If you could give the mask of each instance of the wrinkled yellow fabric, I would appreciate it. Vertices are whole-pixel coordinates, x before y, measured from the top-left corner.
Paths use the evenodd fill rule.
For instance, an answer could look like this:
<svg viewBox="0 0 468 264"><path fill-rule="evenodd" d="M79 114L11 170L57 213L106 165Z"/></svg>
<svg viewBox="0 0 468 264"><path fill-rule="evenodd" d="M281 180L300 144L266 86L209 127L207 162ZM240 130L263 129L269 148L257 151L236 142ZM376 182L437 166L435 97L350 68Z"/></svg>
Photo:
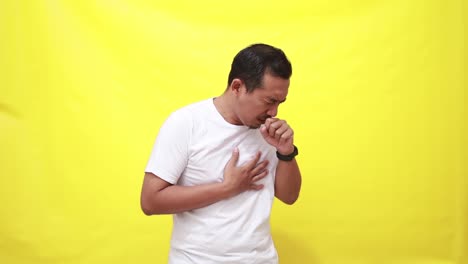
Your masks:
<svg viewBox="0 0 468 264"><path fill-rule="evenodd" d="M468 212L466 80L467 52L465 42L468 8L464 0L298 1L148 1L45 1L3 0L0 6L0 263L164 263L167 258L171 225L171 216L144 216L139 207L139 197L144 168L160 125L170 112L186 104L221 94L225 87L232 57L241 49L252 43L265 42L282 48L294 64L288 101L280 107L279 114L294 128L303 178L302 193L297 203L291 207L275 202L272 218L272 230L281 263L350 264L467 264Z"/></svg>

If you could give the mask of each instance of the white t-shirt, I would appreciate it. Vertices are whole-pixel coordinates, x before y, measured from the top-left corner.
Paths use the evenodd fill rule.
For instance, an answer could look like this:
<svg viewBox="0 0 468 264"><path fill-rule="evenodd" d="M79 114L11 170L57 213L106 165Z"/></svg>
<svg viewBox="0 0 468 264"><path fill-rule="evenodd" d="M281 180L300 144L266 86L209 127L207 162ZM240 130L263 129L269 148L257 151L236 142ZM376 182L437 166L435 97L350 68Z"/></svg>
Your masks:
<svg viewBox="0 0 468 264"><path fill-rule="evenodd" d="M214 105L212 98L181 108L170 115L161 128L145 171L152 173L172 184L190 186L223 181L224 167L230 158L235 147L239 147L239 166L252 159L257 151L261 151L261 160L268 159L269 174L257 183L265 185L261 191L246 191L238 195L202 208L173 215L173 227L169 263L179 264L192 263L215 264L226 263L241 264L239 263L265 264L278 263L277 253L270 234L270 214L274 197L274 182L277 160L274 148L264 140L258 129L251 129L245 126L233 125L224 120Z"/></svg>

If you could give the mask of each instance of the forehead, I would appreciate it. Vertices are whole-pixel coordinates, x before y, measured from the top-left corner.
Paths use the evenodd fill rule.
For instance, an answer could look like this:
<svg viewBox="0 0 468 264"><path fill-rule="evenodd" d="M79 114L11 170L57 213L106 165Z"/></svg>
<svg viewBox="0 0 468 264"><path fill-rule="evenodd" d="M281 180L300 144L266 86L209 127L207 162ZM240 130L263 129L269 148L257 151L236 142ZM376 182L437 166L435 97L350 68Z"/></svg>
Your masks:
<svg viewBox="0 0 468 264"><path fill-rule="evenodd" d="M271 97L276 100L281 101L285 100L288 93L288 90L290 82L289 79L284 79L280 77L274 76L269 74L265 74L263 80L261 88L253 90L255 94L256 92L258 96L267 97Z"/></svg>

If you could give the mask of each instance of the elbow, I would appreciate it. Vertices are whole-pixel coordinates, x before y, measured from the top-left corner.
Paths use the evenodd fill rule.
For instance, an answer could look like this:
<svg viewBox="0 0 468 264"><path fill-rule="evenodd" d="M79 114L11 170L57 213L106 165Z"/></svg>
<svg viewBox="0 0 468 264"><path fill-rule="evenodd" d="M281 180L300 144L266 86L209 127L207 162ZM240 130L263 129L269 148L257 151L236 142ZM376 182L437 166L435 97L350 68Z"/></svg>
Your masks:
<svg viewBox="0 0 468 264"><path fill-rule="evenodd" d="M298 197L299 196L293 196L289 197L285 199L281 200L286 204L291 205L295 203L297 201Z"/></svg>
<svg viewBox="0 0 468 264"><path fill-rule="evenodd" d="M155 215L159 215L170 214L173 212L169 210L168 210L167 206L164 203L164 202L159 199L159 195L157 194L143 194L140 199L140 203L141 209L144 214L148 216Z"/></svg>
<svg viewBox="0 0 468 264"><path fill-rule="evenodd" d="M290 195L278 196L276 197L284 203L288 205L292 205L293 204L298 200L299 194L288 194Z"/></svg>
<svg viewBox="0 0 468 264"><path fill-rule="evenodd" d="M148 206L142 202L141 205L141 207L142 211L145 215L150 216L154 214L153 210Z"/></svg>
<svg viewBox="0 0 468 264"><path fill-rule="evenodd" d="M170 214L170 212L164 209L166 208L160 203L151 199L144 199L142 196L141 203L141 209L144 214L148 216Z"/></svg>
<svg viewBox="0 0 468 264"><path fill-rule="evenodd" d="M155 211L155 206L151 203L142 197L140 205L141 205L141 209L143 213L147 216L149 216L157 214L158 214L156 209Z"/></svg>
<svg viewBox="0 0 468 264"><path fill-rule="evenodd" d="M147 216L150 216L154 214L150 209L142 207L142 209L143 213Z"/></svg>

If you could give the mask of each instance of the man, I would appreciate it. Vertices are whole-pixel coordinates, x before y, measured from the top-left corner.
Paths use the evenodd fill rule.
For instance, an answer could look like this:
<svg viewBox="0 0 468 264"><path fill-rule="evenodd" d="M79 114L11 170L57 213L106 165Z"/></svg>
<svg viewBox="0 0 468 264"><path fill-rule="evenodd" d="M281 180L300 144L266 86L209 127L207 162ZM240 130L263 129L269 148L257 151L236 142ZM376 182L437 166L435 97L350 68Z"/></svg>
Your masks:
<svg viewBox="0 0 468 264"><path fill-rule="evenodd" d="M291 65L282 50L265 44L254 44L240 51L234 58L228 80L228 87L221 96L189 105L172 113L161 128L146 169L141 196L141 206L145 214L174 214L169 263L179 264L192 263L269 263L278 263L278 256L271 237L269 220L274 197L288 204L293 204L298 197L301 185L301 174L295 159L298 151L293 142L293 131L286 121L276 118L279 105L285 101L288 93L289 79L292 73Z"/></svg>

